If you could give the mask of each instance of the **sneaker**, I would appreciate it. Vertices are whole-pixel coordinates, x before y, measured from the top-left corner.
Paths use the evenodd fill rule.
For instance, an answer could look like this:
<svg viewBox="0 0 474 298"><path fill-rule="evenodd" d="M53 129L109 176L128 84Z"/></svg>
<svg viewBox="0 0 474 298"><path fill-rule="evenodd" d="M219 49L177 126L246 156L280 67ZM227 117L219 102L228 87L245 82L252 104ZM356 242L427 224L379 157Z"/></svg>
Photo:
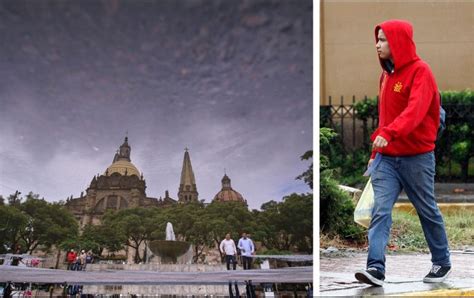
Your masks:
<svg viewBox="0 0 474 298"><path fill-rule="evenodd" d="M365 270L360 270L355 273L355 278L360 282L376 286L382 286L384 282L385 277L383 273L377 269L372 267Z"/></svg>
<svg viewBox="0 0 474 298"><path fill-rule="evenodd" d="M429 273L424 277L423 282L428 283L439 283L444 281L450 273L451 271L451 266L445 266L433 265Z"/></svg>

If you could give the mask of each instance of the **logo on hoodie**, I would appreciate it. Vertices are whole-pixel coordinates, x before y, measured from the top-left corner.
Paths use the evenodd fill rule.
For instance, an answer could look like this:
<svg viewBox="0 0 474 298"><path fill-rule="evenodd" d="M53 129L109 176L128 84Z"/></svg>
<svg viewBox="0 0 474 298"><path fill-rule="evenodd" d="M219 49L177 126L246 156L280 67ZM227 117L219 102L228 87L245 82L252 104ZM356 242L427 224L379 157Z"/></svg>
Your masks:
<svg viewBox="0 0 474 298"><path fill-rule="evenodd" d="M394 86L394 89L392 89L396 92L400 93L403 86L401 82L397 82Z"/></svg>

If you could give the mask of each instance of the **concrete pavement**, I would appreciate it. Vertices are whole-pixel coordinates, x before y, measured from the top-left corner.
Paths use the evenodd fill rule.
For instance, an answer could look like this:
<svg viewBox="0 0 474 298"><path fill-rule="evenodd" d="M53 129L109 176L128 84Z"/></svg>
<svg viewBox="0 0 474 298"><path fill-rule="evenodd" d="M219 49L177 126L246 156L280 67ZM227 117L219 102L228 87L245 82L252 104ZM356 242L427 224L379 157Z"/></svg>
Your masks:
<svg viewBox="0 0 474 298"><path fill-rule="evenodd" d="M442 296L449 295L460 296L464 294L474 295L474 254L452 253L452 257L453 271L444 283L434 284L427 284L422 282L423 277L428 273L431 267L430 254L393 254L387 255L386 282L383 287L372 287L368 285L359 283L354 277L354 272L360 269L364 269L367 255L361 252L351 252L349 253L340 253L333 257L331 254L322 254L320 261L320 272L321 276L320 285L320 292L321 296L353 296L358 297L370 295L415 295Z"/></svg>

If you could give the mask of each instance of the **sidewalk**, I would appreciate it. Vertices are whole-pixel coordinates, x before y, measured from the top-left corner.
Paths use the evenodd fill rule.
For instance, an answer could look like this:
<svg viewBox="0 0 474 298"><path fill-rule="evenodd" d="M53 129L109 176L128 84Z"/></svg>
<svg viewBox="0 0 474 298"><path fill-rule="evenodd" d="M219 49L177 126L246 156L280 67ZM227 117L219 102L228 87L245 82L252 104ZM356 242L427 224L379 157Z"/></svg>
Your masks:
<svg viewBox="0 0 474 298"><path fill-rule="evenodd" d="M453 266L453 271L444 283L434 284L427 284L422 282L423 277L428 273L431 267L430 254L391 254L386 256L386 284L382 287L372 287L368 285L359 283L354 277L354 272L360 269L364 269L367 255L361 252L352 252L350 253L343 253L333 257L331 255L327 256L322 255L320 261L320 272L321 276L320 285L320 292L321 296L355 296L378 295L422 295L427 293L419 293L428 291L430 296L444 296L449 295L460 296L468 294L474 295L474 254L470 254L452 253L451 259Z"/></svg>

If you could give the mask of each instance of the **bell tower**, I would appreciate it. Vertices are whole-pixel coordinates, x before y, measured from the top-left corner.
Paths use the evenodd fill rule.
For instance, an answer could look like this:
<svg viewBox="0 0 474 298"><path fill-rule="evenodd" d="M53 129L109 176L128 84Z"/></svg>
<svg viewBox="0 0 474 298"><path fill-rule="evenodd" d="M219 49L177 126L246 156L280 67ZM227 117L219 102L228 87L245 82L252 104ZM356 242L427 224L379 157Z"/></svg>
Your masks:
<svg viewBox="0 0 474 298"><path fill-rule="evenodd" d="M178 194L178 202L183 203L194 201L198 201L198 194L194 175L188 150L186 147L184 156L179 189Z"/></svg>

